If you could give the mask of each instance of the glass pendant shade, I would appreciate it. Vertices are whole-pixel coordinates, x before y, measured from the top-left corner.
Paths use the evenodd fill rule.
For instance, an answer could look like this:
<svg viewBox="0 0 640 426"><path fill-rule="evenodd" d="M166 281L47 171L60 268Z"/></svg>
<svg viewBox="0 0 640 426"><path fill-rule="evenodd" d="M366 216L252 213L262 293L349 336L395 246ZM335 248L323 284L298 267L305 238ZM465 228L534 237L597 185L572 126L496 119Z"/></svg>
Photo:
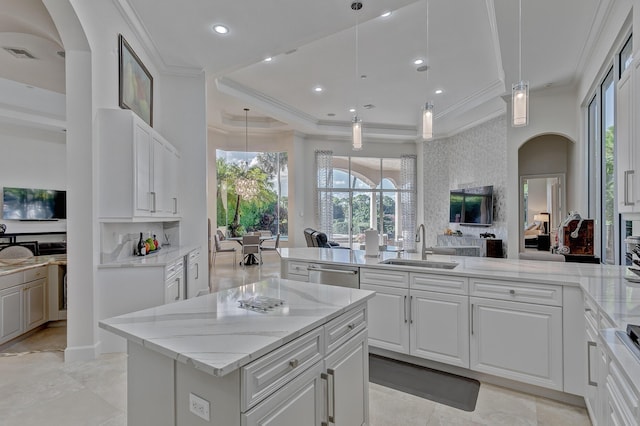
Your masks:
<svg viewBox="0 0 640 426"><path fill-rule="evenodd" d="M526 126L528 123L528 113L529 107L528 103L529 95L529 83L525 81L520 81L512 85L512 111L513 115L512 126L517 127Z"/></svg>
<svg viewBox="0 0 640 426"><path fill-rule="evenodd" d="M355 116L354 115L352 122L352 149L357 151L362 150L363 146L362 145L362 120Z"/></svg>
<svg viewBox="0 0 640 426"><path fill-rule="evenodd" d="M433 110L434 108L432 103L428 102L423 106L422 112L422 140L429 140L433 138Z"/></svg>

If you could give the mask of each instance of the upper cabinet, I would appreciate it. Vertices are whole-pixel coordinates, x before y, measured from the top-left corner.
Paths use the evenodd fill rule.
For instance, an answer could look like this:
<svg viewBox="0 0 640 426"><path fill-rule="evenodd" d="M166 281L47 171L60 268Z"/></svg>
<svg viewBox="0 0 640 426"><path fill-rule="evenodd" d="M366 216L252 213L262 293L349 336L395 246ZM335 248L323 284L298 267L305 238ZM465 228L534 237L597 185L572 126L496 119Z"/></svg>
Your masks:
<svg viewBox="0 0 640 426"><path fill-rule="evenodd" d="M616 152L617 194L618 212L623 213L640 212L640 189L638 183L640 168L640 150L636 146L638 137L640 137L640 123L634 119L635 114L640 111L640 61L634 61L622 74L617 84L616 111Z"/></svg>
<svg viewBox="0 0 640 426"><path fill-rule="evenodd" d="M176 149L157 132L129 110L111 109L100 109L98 114L99 149L98 162L98 210L100 219L137 219L141 220L150 219L156 220L169 219L174 220L179 217L179 205L177 180L179 167L179 155Z"/></svg>

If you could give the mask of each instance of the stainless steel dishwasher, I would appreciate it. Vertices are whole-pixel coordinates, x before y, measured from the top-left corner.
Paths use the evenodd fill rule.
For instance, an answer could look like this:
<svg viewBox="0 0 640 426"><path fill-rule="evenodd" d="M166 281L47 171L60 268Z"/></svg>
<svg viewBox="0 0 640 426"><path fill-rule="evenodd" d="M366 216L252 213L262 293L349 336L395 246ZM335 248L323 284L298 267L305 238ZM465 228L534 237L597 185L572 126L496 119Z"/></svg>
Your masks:
<svg viewBox="0 0 640 426"><path fill-rule="evenodd" d="M309 275L309 282L333 285L354 288L359 288L359 268L357 267L322 264L310 264L307 268Z"/></svg>

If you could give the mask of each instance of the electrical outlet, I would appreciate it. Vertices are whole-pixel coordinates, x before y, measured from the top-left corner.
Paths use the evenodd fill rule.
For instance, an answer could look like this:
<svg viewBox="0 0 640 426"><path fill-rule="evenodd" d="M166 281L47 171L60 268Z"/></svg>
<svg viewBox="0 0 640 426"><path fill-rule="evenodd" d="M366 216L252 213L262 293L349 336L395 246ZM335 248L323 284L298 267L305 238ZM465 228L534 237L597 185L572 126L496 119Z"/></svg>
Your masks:
<svg viewBox="0 0 640 426"><path fill-rule="evenodd" d="M192 393L190 393L189 398L189 406L190 412L196 415L206 421L210 421L210 402Z"/></svg>

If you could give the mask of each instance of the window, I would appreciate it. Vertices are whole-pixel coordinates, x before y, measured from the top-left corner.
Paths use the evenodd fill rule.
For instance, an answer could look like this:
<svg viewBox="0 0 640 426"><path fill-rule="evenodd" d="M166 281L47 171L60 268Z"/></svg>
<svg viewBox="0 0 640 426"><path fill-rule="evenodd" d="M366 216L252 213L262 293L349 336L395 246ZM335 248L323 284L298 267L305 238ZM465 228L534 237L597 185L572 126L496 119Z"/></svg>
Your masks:
<svg viewBox="0 0 640 426"><path fill-rule="evenodd" d="M625 44L620 52L619 57L619 74L622 75L625 70L631 65L633 59L632 54L633 53L632 36L630 35Z"/></svg>
<svg viewBox="0 0 640 426"><path fill-rule="evenodd" d="M402 158L379 158L334 156L332 160L332 188L317 187L319 197L330 191L333 202L332 239L342 244L357 249L364 243L364 230L375 229L381 234L382 244L399 246L403 243L402 233L408 225L403 224L401 194L410 193L412 199L415 199L415 183L407 189L401 189L401 180ZM410 217L416 217L414 212Z"/></svg>
<svg viewBox="0 0 640 426"><path fill-rule="evenodd" d="M288 236L288 175L287 152L240 152L216 150L217 180L218 184L217 193L217 226L221 228L230 229L235 222L238 226L237 234L262 230L270 230L273 235L280 233L282 238ZM242 200L235 191L234 183L238 178L248 172L252 179L256 179L259 183L259 194L252 199Z"/></svg>
<svg viewBox="0 0 640 426"><path fill-rule="evenodd" d="M615 89L613 68L611 69L601 85L602 112L601 117L602 122L600 138L601 172L601 184L600 193L602 198L601 205L601 253L603 262L609 264L617 264L616 258L617 224L615 206L615 104Z"/></svg>

